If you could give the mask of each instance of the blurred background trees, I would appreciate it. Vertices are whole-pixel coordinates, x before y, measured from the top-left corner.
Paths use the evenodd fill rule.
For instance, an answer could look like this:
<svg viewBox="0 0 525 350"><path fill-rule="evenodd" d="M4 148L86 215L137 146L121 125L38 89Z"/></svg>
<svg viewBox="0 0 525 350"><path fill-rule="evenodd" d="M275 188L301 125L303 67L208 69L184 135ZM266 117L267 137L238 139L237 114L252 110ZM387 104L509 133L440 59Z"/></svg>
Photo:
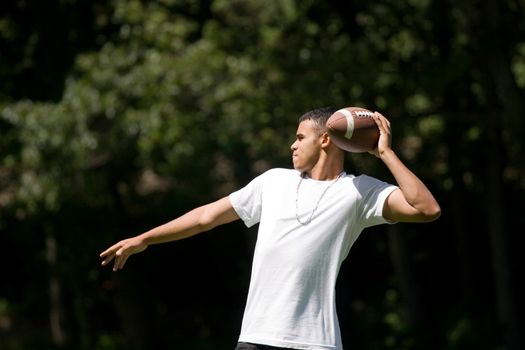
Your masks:
<svg viewBox="0 0 525 350"><path fill-rule="evenodd" d="M228 194L271 166L290 167L290 151L299 115L314 107L359 105L384 112L394 125L394 146L408 165L429 185L442 205L443 216L433 224L372 227L361 236L341 272L338 285L339 313L345 346L366 349L523 349L523 277L524 173L525 3L520 0L301 1L223 0L92 1L82 0L16 0L0 3L0 269L0 349L233 349L238 334L248 283L255 232L235 223L175 244L153 247L130 260L126 269L116 274L99 267L98 253L116 240L142 232L199 205ZM383 165L369 155L348 155L347 170L391 180Z"/></svg>

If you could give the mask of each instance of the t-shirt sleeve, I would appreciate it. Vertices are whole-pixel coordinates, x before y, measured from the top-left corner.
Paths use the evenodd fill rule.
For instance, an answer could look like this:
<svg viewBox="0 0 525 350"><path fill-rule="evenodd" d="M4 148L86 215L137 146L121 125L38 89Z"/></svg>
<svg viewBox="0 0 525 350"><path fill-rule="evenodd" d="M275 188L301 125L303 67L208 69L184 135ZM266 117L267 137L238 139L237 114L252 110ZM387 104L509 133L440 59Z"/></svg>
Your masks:
<svg viewBox="0 0 525 350"><path fill-rule="evenodd" d="M261 217L262 207L262 195L264 182L268 172L266 172L253 179L251 182L244 187L230 194L229 197L231 204L236 212L248 228L259 222Z"/></svg>
<svg viewBox="0 0 525 350"><path fill-rule="evenodd" d="M359 209L358 215L362 222L364 227L367 227L385 223L396 223L383 218L383 210L386 199L394 190L398 188L397 186L387 183L366 175L361 175L356 184L358 190L360 194L360 202L358 207Z"/></svg>

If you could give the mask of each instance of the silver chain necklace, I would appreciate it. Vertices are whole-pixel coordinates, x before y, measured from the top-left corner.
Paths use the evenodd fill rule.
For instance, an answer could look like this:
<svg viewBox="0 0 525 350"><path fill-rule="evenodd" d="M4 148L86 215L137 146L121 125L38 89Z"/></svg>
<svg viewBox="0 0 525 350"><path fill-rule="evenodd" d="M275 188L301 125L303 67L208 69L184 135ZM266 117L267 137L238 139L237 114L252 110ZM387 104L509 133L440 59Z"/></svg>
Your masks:
<svg viewBox="0 0 525 350"><path fill-rule="evenodd" d="M316 203L316 204L309 217L306 221L301 221L301 220L298 213L299 212L298 208L299 204L298 205L299 199L299 190L303 180L305 177L305 173L301 174L301 179L300 179L296 189L296 218L299 223L304 226L309 225L312 220L315 213L318 208L319 205L326 192L343 176L344 172L345 171L342 171L333 182L332 182L324 189Z"/></svg>

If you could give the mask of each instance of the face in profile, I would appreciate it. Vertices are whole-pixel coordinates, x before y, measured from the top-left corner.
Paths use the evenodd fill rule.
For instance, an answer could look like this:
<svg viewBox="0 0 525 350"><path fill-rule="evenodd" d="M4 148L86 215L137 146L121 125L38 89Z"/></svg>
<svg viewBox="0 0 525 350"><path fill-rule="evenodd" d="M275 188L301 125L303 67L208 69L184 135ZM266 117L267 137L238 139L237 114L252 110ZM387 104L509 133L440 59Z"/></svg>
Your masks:
<svg viewBox="0 0 525 350"><path fill-rule="evenodd" d="M296 134L296 141L291 145L293 165L295 169L302 172L308 171L313 168L319 159L322 140L322 134L320 135L318 128L315 122L311 120L304 120L299 125Z"/></svg>

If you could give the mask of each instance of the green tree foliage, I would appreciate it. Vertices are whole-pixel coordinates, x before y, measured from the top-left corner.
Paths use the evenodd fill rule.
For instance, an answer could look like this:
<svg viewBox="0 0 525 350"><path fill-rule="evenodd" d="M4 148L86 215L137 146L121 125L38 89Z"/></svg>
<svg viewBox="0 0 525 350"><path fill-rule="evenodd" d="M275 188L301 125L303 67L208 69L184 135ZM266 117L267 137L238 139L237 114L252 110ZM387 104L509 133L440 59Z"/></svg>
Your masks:
<svg viewBox="0 0 525 350"><path fill-rule="evenodd" d="M395 148L436 194L446 215L432 225L374 229L359 240L340 278L340 315L346 344L369 349L416 349L424 347L493 349L503 344L515 350L520 340L514 328L524 314L518 305L516 277L523 260L507 241L524 242L511 228L524 224L518 208L523 207L523 97L525 66L523 3L514 1L357 1L167 0L57 1L45 5L37 1L16 1L0 15L0 245L10 252L0 260L6 277L0 290L0 348L143 349L153 348L232 349L236 339L247 285L254 232L232 225L176 245L148 250L117 277L98 267L97 254L114 240L134 234L234 190L269 167L288 165L297 119L306 110L325 105L360 105L384 112L393 123ZM349 155L347 171L389 178L385 168L370 155Z"/></svg>

